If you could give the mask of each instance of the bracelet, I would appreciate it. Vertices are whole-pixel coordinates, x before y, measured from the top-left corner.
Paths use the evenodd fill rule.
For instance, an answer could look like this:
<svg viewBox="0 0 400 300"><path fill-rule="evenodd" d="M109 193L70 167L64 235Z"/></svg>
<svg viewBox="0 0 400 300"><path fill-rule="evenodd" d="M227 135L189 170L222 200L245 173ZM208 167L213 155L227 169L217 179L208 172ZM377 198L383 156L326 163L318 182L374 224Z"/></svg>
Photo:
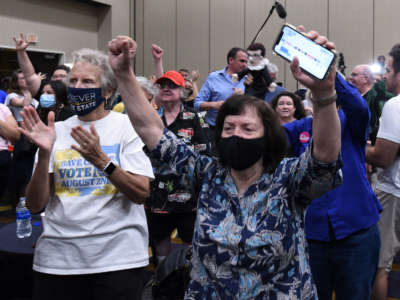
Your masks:
<svg viewBox="0 0 400 300"><path fill-rule="evenodd" d="M337 95L335 90L333 94L334 95L328 96L330 97L315 99L312 94L311 92L310 97L310 101L314 104L312 105L316 105L320 107L323 107L333 103L337 100Z"/></svg>

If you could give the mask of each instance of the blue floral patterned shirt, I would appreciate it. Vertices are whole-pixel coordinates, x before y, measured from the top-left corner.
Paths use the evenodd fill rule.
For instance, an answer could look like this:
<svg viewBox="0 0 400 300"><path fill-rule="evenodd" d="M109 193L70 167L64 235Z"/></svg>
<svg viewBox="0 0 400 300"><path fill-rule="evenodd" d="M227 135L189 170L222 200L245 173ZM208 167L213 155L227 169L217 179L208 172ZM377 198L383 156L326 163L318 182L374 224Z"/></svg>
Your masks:
<svg viewBox="0 0 400 300"><path fill-rule="evenodd" d="M341 160L328 164L317 162L311 155L311 146L298 158L284 159L273 174L264 173L240 198L228 169L221 166L216 159L196 153L166 129L156 148L151 153L151 158L164 162L177 173L188 174L192 179L192 184L199 190L197 216L193 241L193 250L191 279L184 299L317 299L316 289L312 279L308 258L304 229L304 217L305 209L311 200L338 186L341 182Z"/></svg>

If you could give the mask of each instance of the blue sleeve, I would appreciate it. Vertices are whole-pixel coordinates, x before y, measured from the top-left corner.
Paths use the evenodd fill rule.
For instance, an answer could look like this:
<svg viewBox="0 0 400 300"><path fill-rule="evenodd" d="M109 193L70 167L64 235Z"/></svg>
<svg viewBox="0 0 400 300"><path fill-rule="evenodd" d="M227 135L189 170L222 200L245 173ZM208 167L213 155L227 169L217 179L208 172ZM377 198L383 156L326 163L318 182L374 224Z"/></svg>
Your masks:
<svg viewBox="0 0 400 300"><path fill-rule="evenodd" d="M283 125L288 139L289 144L293 153L292 154L297 157L301 155L306 149L311 140L312 132L312 118L302 118L304 119L297 120ZM304 139L300 137L302 133L306 133L308 133L308 140L306 139L307 135L305 134Z"/></svg>
<svg viewBox="0 0 400 300"><path fill-rule="evenodd" d="M335 81L335 87L338 97L337 102L342 110L346 117L346 128L350 133L353 141L357 141L357 140L361 143L365 143L368 137L370 114L367 103L356 88L352 85L347 82L344 78L338 74Z"/></svg>
<svg viewBox="0 0 400 300"><path fill-rule="evenodd" d="M7 95L4 91L0 90L0 103L3 104L5 103L5 100Z"/></svg>
<svg viewBox="0 0 400 300"><path fill-rule="evenodd" d="M207 102L211 100L211 94L210 79L210 75L206 80L204 84L202 86L198 94L194 100L194 108L196 112L200 111L200 104L206 101Z"/></svg>

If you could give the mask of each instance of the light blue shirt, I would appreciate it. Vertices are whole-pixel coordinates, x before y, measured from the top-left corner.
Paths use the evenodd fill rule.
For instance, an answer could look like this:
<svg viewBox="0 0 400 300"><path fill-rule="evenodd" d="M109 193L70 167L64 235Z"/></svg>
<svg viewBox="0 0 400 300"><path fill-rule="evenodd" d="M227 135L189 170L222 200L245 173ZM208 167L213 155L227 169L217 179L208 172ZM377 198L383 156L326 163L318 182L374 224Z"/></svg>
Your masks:
<svg viewBox="0 0 400 300"><path fill-rule="evenodd" d="M264 99L266 102L271 103L272 99L279 94L285 91L286 91L286 89L278 85L277 85L275 90L274 91L274 92L267 91L267 92Z"/></svg>
<svg viewBox="0 0 400 300"><path fill-rule="evenodd" d="M240 81L236 83L232 81L232 76L226 73L226 69L227 68L210 73L197 96L194 101L194 108L196 111L200 111L200 104L204 102L209 102L224 101L228 98L233 95L234 89L232 88L239 88L245 90L244 84L245 76ZM214 127L218 111L213 109L214 110L208 110L205 117L205 122Z"/></svg>

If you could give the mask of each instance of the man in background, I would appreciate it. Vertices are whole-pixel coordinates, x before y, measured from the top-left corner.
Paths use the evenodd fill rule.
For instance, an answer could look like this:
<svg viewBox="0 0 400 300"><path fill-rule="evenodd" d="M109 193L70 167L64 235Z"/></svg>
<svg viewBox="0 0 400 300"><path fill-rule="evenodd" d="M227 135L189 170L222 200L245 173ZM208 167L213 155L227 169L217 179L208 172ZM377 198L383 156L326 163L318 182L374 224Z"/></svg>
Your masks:
<svg viewBox="0 0 400 300"><path fill-rule="evenodd" d="M391 269L394 257L400 248L400 157L398 154L400 142L400 118L398 117L400 113L400 44L395 44L390 52L386 68L385 76L388 91L393 92L396 96L386 102L382 112L379 129L377 135L375 146L367 148L366 158L369 163L384 169L379 173L377 182L375 192L380 201L383 208L378 224L381 236L381 247L378 268L373 291L373 299L378 300L387 299L388 274Z"/></svg>

